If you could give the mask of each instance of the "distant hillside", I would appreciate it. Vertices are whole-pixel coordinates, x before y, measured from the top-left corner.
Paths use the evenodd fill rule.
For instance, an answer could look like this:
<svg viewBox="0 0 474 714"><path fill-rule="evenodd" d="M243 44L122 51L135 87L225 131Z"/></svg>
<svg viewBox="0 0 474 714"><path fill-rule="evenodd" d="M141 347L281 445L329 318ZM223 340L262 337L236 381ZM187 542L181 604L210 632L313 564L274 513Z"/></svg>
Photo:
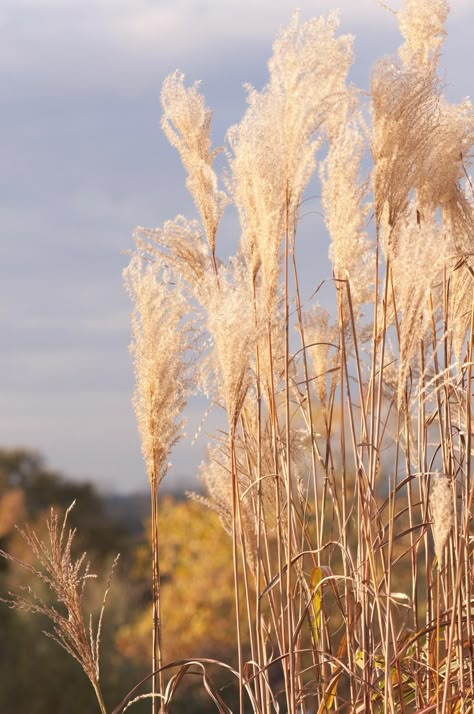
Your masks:
<svg viewBox="0 0 474 714"><path fill-rule="evenodd" d="M120 494L112 494L102 495L106 516L126 530L135 535L143 533L147 519L150 517L150 497L148 493L144 492L124 495Z"/></svg>
<svg viewBox="0 0 474 714"><path fill-rule="evenodd" d="M101 495L105 510L106 516L116 524L123 528L133 535L139 535L143 533L147 520L151 517L150 496L148 491L129 494L107 494ZM175 500L181 500L187 498L183 492L168 492L164 490L163 495L172 495Z"/></svg>

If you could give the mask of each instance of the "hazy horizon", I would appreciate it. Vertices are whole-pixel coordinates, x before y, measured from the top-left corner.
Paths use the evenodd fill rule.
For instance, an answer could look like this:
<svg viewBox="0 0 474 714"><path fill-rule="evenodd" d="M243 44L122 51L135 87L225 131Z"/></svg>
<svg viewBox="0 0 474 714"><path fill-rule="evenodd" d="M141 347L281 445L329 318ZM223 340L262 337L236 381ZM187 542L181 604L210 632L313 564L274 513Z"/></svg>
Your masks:
<svg viewBox="0 0 474 714"><path fill-rule="evenodd" d="M130 304L121 280L136 225L155 227L179 213L195 216L184 186L184 173L177 155L161 133L159 93L166 74L180 67L189 82L202 79L201 89L214 113L213 133L216 146L224 142L226 129L241 117L245 109L245 81L259 88L265 85L272 41L280 26L289 22L294 2L210 1L101 0L4 0L0 9L0 73L3 89L0 101L3 119L1 186L1 326L3 335L0 372L2 448L23 447L42 452L49 467L77 480L92 480L101 490L138 491L148 488L131 402L134 375L128 349ZM368 89L370 66L377 57L395 52L400 40L395 19L374 0L336 2L298 2L303 18L341 7L341 32L355 34L355 62L351 79L363 89ZM442 60L449 98L457 101L474 92L467 59L472 56L471 34L474 8L467 0L453 2ZM327 260L328 241L316 211L306 214L299 250L308 293L330 272ZM205 433L217 423L214 415L194 447L183 441L172 454L173 467L166 480L191 481L204 454ZM223 257L234 249L238 238L235 216L228 212L216 247ZM187 409L188 433L191 438L199 426L203 401L195 399Z"/></svg>

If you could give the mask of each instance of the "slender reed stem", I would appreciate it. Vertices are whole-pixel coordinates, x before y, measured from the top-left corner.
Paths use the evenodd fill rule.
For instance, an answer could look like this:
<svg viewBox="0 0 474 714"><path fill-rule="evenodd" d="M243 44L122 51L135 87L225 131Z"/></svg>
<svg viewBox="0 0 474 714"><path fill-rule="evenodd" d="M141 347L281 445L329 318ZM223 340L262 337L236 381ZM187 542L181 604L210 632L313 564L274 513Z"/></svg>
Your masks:
<svg viewBox="0 0 474 714"><path fill-rule="evenodd" d="M158 710L158 699L156 695L160 694L160 713L162 710L162 706L164 691L164 675L162 669L162 641L161 618L161 594L160 571L159 548L158 503L158 485L156 479L151 479L151 494L152 516L151 522L152 536L152 593L153 597L152 616L152 621L153 625L152 632L152 714L157 714Z"/></svg>
<svg viewBox="0 0 474 714"><path fill-rule="evenodd" d="M235 450L235 432L234 427L230 425L229 443L231 459L232 501L232 532L234 583L235 606L236 612L236 627L239 681L239 710L240 714L244 714L244 674L242 644L241 625L241 618L239 576L239 563L238 552L239 534L241 534L240 519L239 515L240 511L238 502L240 498L239 491L236 459Z"/></svg>
<svg viewBox="0 0 474 714"><path fill-rule="evenodd" d="M100 687L97 683L93 682L93 686L100 709L101 713L102 714L107 714L107 711L105 705Z"/></svg>

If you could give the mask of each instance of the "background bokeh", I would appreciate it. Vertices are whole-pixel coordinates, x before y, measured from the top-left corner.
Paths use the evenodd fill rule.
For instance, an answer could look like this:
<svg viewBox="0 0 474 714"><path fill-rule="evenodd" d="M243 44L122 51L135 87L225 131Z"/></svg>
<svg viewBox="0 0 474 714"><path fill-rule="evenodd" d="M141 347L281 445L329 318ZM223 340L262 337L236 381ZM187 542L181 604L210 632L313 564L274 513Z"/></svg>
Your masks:
<svg viewBox="0 0 474 714"><path fill-rule="evenodd" d="M214 143L223 144L227 127L238 121L245 108L244 81L261 88L266 82L266 64L275 32L292 16L293 0L37 0L0 0L0 157L0 431L3 446L23 445L46 454L51 465L78 479L89 479L105 490L135 491L146 486L130 398L133 376L127 347L129 339L129 304L120 277L135 225L156 226L179 213L193 215L179 159L161 134L159 95L163 78L179 66L190 82L200 79L209 105L214 109ZM351 79L364 89L368 89L371 63L380 55L394 52L400 41L394 17L374 0L299 0L303 18L340 7L341 31L355 34L355 63ZM450 98L458 100L472 92L472 32L474 9L471 0L454 0L442 59ZM316 211L309 211L300 248L308 290L328 274L327 241ZM172 477L179 486L190 479L202 457L203 443L191 447L187 441L174 452ZM238 235L236 218L228 214L217 247L222 256L234 249ZM202 403L193 402L187 410L190 435L199 424Z"/></svg>

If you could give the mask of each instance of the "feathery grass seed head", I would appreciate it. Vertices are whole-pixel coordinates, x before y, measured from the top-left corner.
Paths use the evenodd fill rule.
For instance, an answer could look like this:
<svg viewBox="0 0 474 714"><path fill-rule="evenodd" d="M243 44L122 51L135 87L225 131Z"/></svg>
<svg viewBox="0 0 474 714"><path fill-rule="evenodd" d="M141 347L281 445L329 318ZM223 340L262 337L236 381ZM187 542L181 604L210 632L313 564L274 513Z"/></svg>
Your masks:
<svg viewBox="0 0 474 714"><path fill-rule="evenodd" d="M404 8L397 13L400 30L405 40L399 51L401 57L405 64L417 63L421 65L427 65L436 66L442 44L446 35L444 27L448 16L449 6L447 0L404 0Z"/></svg>
<svg viewBox="0 0 474 714"><path fill-rule="evenodd" d="M207 314L207 328L213 344L212 367L217 394L222 395L231 430L235 429L236 423L244 402L250 382L250 359L253 354L256 341L256 332L253 312L251 286L245 266L237 259L233 259L226 269L219 270L218 282L213 274L209 274L202 293L204 307Z"/></svg>
<svg viewBox="0 0 474 714"><path fill-rule="evenodd" d="M148 477L152 485L160 482L168 470L167 458L172 447L182 435L183 421L177 421L185 405L190 385L189 366L186 361L186 352L190 346L190 327L184 320L190 309L179 288L169 285L169 273L158 264L150 263L146 266L139 257L134 256L124 274L125 283L133 303L131 352L134 360L136 384L134 398L134 405Z"/></svg>
<svg viewBox="0 0 474 714"><path fill-rule="evenodd" d="M228 200L227 195L218 188L217 176L212 166L216 153L211 148L210 131L212 112L205 105L204 98L198 91L198 82L187 89L184 84L184 75L177 71L167 77L163 83L161 99L163 109L162 128L170 142L179 152L183 165L188 173L187 186L200 215L211 251L214 253L217 228Z"/></svg>
<svg viewBox="0 0 474 714"><path fill-rule="evenodd" d="M261 93L252 88L248 90L248 109L240 124L230 130L228 135L233 155L231 161L233 197L239 211L243 237L242 254L254 276L261 270L262 298L268 314L272 313L277 295L280 270L280 253L282 237L286 230L291 234L296 229L301 198L315 167L315 153L321 142L324 127L331 123L332 114L346 98L345 83L348 70L352 60L352 37L335 35L338 25L337 15L333 13L327 18L319 17L300 24L299 15L295 13L289 25L281 31L274 44L272 57L269 62L270 80Z"/></svg>
<svg viewBox="0 0 474 714"><path fill-rule="evenodd" d="M102 606L94 633L92 616L85 617L83 604L87 580L98 577L90 571L90 565L84 553L76 559L72 552L75 529L66 530L69 513L73 507L74 502L66 511L61 525L57 512L52 509L47 522L48 539L43 541L31 527L19 528L19 532L38 562L38 567L18 559L0 549L0 556L16 563L45 585L55 597L56 604L51 605L32 586L27 586L19 592L10 592L8 598L0 598L1 602L8 604L11 608L18 609L46 616L53 625L53 632L44 631L44 634L52 639L70 654L80 664L97 693L100 673L99 662L99 651L102 621L112 573L118 559L114 561L104 595Z"/></svg>
<svg viewBox="0 0 474 714"><path fill-rule="evenodd" d="M436 554L440 568L442 568L443 562L443 553L449 534L454 523L453 494L449 479L443 475L437 475L432 483L430 497L430 503L432 518L432 532Z"/></svg>

